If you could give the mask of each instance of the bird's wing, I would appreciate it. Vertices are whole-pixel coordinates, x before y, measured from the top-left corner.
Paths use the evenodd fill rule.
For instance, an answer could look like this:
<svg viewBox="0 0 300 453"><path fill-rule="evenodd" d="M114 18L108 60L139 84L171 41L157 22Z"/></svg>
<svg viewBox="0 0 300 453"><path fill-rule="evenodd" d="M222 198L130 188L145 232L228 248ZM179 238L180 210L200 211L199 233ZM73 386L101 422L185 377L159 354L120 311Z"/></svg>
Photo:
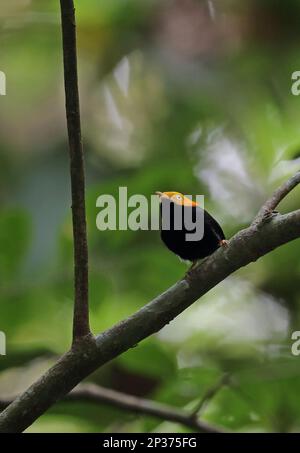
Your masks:
<svg viewBox="0 0 300 453"><path fill-rule="evenodd" d="M217 221L206 211L204 211L204 220L205 224L209 225L209 226L214 232L219 240L221 240L225 239L225 236L223 231L221 227Z"/></svg>

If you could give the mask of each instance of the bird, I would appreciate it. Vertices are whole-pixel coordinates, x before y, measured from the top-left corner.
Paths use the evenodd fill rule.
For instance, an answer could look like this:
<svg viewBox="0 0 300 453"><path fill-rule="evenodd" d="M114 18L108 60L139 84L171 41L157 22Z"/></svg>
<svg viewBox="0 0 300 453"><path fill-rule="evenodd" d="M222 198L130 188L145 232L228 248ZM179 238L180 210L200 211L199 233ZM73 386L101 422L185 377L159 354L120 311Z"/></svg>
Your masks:
<svg viewBox="0 0 300 453"><path fill-rule="evenodd" d="M196 202L185 196L179 192L171 191L169 192L154 192L158 195L160 203L160 229L161 239L168 249L174 253L181 259L192 263L188 273L193 270L198 261L210 255L220 247L228 247L228 242L222 229L218 222L204 209ZM186 234L191 234L196 232L196 227L201 220L203 224L204 229L202 237L198 240L189 240ZM184 220L182 220L179 230L174 221L179 218L191 218L195 226L193 230L186 228ZM165 228L162 227L165 222Z"/></svg>

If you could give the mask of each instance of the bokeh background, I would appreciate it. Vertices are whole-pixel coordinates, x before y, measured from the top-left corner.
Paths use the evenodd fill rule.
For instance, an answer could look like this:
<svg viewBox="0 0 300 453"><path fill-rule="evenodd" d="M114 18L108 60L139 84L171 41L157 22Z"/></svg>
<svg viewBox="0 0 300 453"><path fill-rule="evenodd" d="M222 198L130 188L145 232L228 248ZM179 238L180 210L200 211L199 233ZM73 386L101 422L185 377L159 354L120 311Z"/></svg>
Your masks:
<svg viewBox="0 0 300 453"><path fill-rule="evenodd" d="M88 227L90 258L90 289L91 321L93 332L99 332L135 311L182 276L187 268L161 244L157 231L100 231L96 230L96 198L105 192L117 196L119 186L127 186L129 194L140 193L148 197L156 191L175 190L189 194L205 194L207 208L221 223L228 237L249 223L263 201L274 188L300 167L300 98L291 94L291 73L300 69L300 3L292 0L163 0L76 0L78 29L78 56L83 135L86 162ZM0 329L7 335L7 355L0 357L0 396L13 395L25 388L71 344L73 275L70 193L64 100L59 5L58 0L11 0L0 7L0 68L7 76L7 96L0 96ZM300 431L300 358L291 354L291 332L300 329L300 245L298 241L284 246L227 279L160 332L94 373L89 380L110 388L191 410L206 392L226 373L230 376L229 384L222 387L201 413L203 419L234 431ZM180 432L188 429L179 425L129 413L104 405L61 403L46 412L27 432ZM296 188L280 206L282 212L299 208L300 189Z"/></svg>

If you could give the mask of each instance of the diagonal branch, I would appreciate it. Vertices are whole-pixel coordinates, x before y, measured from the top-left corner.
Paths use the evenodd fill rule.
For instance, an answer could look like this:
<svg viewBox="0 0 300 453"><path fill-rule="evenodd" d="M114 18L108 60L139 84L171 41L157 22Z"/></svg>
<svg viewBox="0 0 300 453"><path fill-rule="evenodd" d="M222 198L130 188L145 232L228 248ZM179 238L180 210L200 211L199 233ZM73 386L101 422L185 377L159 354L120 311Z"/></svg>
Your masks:
<svg viewBox="0 0 300 453"><path fill-rule="evenodd" d="M192 416L188 411L164 404L156 402L151 400L130 395L93 384L81 384L71 391L64 399L64 401L72 401L76 402L80 401L98 404L108 404L122 410L132 412L147 416L151 416L162 420L181 424L195 431L209 433L218 433L224 431ZM8 406L13 401L10 399L0 399L0 410Z"/></svg>
<svg viewBox="0 0 300 453"><path fill-rule="evenodd" d="M69 145L72 200L72 211L74 246L75 278L75 294L73 328L73 342L90 333L89 322L88 295L88 254L86 224L85 201L85 184L83 154L81 134L80 114L78 84L77 67L76 42L75 13L73 0L60 0L61 10L63 48L64 73L66 104L66 110Z"/></svg>
<svg viewBox="0 0 300 453"><path fill-rule="evenodd" d="M272 195L263 205L259 211L252 224L258 225L262 223L265 219L269 217L277 206L300 182L300 169L296 174L282 184Z"/></svg>
<svg viewBox="0 0 300 453"><path fill-rule="evenodd" d="M214 254L203 260L201 264L195 268L193 276L188 280L183 278L162 294L132 315L96 337L94 341L87 338L69 351L53 366L0 414L0 432L21 432L29 426L52 405L63 397L94 370L118 356L141 341L159 330L228 276L240 268L256 260L280 246L300 237L300 209L288 214L278 215L260 228L253 225L239 232L230 240L227 249L218 249Z"/></svg>
<svg viewBox="0 0 300 453"><path fill-rule="evenodd" d="M225 373L215 384L206 391L204 395L193 410L192 417L197 418L197 417L204 409L207 405L223 387L229 383L229 377L228 373Z"/></svg>

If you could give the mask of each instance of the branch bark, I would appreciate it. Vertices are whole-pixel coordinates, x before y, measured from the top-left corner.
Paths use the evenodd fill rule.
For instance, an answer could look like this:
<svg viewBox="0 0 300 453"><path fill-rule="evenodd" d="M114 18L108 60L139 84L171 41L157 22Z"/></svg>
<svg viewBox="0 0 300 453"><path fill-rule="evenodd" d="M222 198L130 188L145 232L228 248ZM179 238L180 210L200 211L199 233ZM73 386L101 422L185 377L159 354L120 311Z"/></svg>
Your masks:
<svg viewBox="0 0 300 453"><path fill-rule="evenodd" d="M196 267L193 274L188 280L184 278L132 315L94 338L86 337L69 351L53 366L0 414L0 432L21 432L29 426L52 405L64 396L93 371L137 344L141 341L159 330L211 289L228 276L240 268L254 261L282 245L300 237L300 209L288 214L276 216L259 228L253 225L237 233L230 241L226 249L220 248L215 253L204 260Z"/></svg>
<svg viewBox="0 0 300 453"><path fill-rule="evenodd" d="M300 171L299 171L288 180L283 183L272 195L263 205L259 211L253 222L254 225L258 225L260 224L271 215L274 210L283 199L300 183Z"/></svg>
<svg viewBox="0 0 300 453"><path fill-rule="evenodd" d="M86 224L85 201L85 186L84 165L81 132L79 99L77 65L76 42L76 32L75 13L73 0L60 0L62 29L64 73L65 92L66 100L66 110L69 146L72 201L72 219L73 223L75 278L75 293L73 327L73 342L85 336L90 334L89 321L88 294L88 254Z"/></svg>
<svg viewBox="0 0 300 453"><path fill-rule="evenodd" d="M207 423L200 420L195 416L187 411L168 405L160 403L147 399L137 397L106 388L93 384L80 384L65 397L63 401L72 401L76 402L80 401L98 404L108 404L122 410L136 413L147 416L151 416L165 421L169 421L181 424L195 431L203 433L219 433L224 431ZM8 399L0 399L0 411L5 408L13 401Z"/></svg>

